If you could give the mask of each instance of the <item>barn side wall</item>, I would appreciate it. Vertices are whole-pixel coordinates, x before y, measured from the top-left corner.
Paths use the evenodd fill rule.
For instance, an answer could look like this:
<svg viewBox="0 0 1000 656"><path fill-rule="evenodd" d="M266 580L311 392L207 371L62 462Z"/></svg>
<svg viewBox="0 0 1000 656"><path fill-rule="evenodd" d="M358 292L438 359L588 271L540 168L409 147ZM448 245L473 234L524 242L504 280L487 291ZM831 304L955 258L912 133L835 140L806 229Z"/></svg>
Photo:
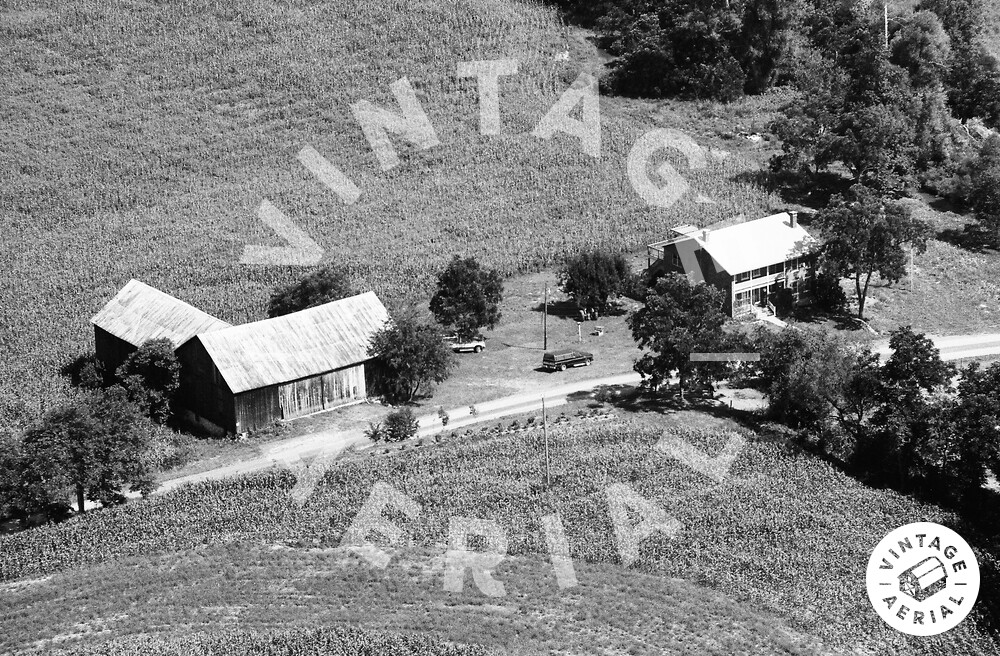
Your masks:
<svg viewBox="0 0 1000 656"><path fill-rule="evenodd" d="M276 421L283 418L279 398L279 386L270 386L263 388L247 391L235 395L233 408L234 416L234 432L239 433L254 431L268 427Z"/></svg>
<svg viewBox="0 0 1000 656"><path fill-rule="evenodd" d="M105 382L109 384L114 382L114 374L118 367L133 353L137 350L135 346L117 337L95 325L95 353L98 360L102 363L104 370Z"/></svg>
<svg viewBox="0 0 1000 656"><path fill-rule="evenodd" d="M234 398L232 393L198 338L190 340L179 348L176 353L181 366L180 383L176 403L179 407L190 412L199 423L208 422L225 432L237 433Z"/></svg>
<svg viewBox="0 0 1000 656"><path fill-rule="evenodd" d="M364 362L353 366L302 379L277 386L277 392L280 408L280 418L289 419L325 410L366 398L367 392Z"/></svg>

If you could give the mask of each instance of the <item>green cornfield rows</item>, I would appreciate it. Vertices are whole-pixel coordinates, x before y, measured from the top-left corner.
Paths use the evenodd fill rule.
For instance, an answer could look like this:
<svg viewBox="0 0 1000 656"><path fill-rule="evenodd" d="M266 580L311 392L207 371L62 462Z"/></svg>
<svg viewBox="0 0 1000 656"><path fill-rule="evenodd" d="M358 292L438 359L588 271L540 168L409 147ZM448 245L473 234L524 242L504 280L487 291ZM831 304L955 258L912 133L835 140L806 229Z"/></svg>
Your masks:
<svg viewBox="0 0 1000 656"><path fill-rule="evenodd" d="M507 275L550 265L567 253L595 245L618 250L639 248L676 223L702 223L737 214L758 215L777 205L751 182L755 164L734 153L684 177L712 203L695 203L693 192L671 209L653 211L636 196L625 174L626 155L638 136L654 126L686 129L726 123L713 105L683 109L608 99L602 101L602 157L584 155L574 137L534 138L530 132L564 89L594 62L585 42L568 38L554 10L531 0L360 1L187 0L167 3L91 0L70 3L12 0L0 14L0 216L3 226L0 255L0 410L19 402L35 413L68 393L52 370L93 344L89 319L129 278L136 277L233 323L262 318L269 290L302 273L293 267L239 265L245 245L283 245L255 214L263 199L275 204L326 250L325 259L350 266L360 286L390 297L424 295L436 270L455 254L474 255ZM394 109L389 84L404 76L410 81L442 144L422 152L397 139L401 165L383 174L351 114L350 104L363 99ZM519 74L501 80L502 135L480 136L476 81L455 77L457 62L506 57L519 61ZM310 144L347 174L363 192L357 203L347 207L295 159L299 149ZM569 61L555 57L569 47Z"/></svg>
<svg viewBox="0 0 1000 656"><path fill-rule="evenodd" d="M888 639L888 630L870 610L864 590L864 567L871 549L888 530L918 518L962 527L957 517L889 492L868 489L825 464L753 435L725 482L717 484L653 449L660 433L624 421L552 429L552 502L546 498L538 432L491 439L457 438L438 446L337 463L305 506L299 507L286 495L295 482L292 472L266 473L219 483L207 483L57 525L0 538L0 579L44 576L59 570L130 557L183 552L200 546L244 542L302 547L336 546L376 481L387 482L416 501L422 509L417 521L400 520L417 547L426 548L446 543L448 517L462 515L495 520L505 529L511 555L547 553L538 518L552 511L560 513L574 561L620 563L605 492L611 483L625 483L680 521L683 529L675 539L656 534L643 543L638 570L709 586L783 616L834 645L855 641ZM989 653L997 647L972 621L940 637L907 643L908 654ZM717 451L728 437L705 430L676 429L673 433L704 450ZM981 550L981 566L995 569L997 562Z"/></svg>
<svg viewBox="0 0 1000 656"><path fill-rule="evenodd" d="M98 647L61 649L57 652L62 656L173 656L181 653L187 656L210 656L216 654L242 654L246 656L319 656L325 654L339 654L345 656L361 656L367 654L391 654L395 656L484 656L487 652L482 647L451 645L422 636L399 635L353 630L319 628L320 629L265 632L259 631L233 630L178 639L149 636L116 640Z"/></svg>

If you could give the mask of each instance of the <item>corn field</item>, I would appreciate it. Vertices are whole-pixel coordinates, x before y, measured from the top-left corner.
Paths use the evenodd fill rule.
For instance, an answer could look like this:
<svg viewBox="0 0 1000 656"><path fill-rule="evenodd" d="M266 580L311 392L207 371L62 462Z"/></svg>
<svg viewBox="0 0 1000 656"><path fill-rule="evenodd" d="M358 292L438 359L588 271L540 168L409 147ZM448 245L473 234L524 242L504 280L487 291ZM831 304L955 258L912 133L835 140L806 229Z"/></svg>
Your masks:
<svg viewBox="0 0 1000 656"><path fill-rule="evenodd" d="M240 654L248 656L319 656L329 654L348 656L362 656L370 654L383 654L397 656L484 656L488 653L481 647L448 644L422 636L373 632L360 630L319 628L282 631L261 631L231 630L182 638L147 636L117 639L99 646L64 649L53 652L65 656L211 656L218 654Z"/></svg>
<svg viewBox="0 0 1000 656"><path fill-rule="evenodd" d="M960 524L955 517L887 491L870 490L824 463L745 433L748 443L725 482L719 485L653 449L662 432L619 419L590 425L559 426L551 429L551 501L545 491L541 436L537 430L498 438L487 435L453 437L436 446L343 461L328 471L316 493L300 508L288 495L296 479L290 471L270 472L183 488L161 496L22 533L0 537L0 579L13 580L132 557L153 557L207 546L245 543L286 545L293 555L297 549L336 546L377 481L386 481L421 505L416 521L398 519L418 550L445 543L449 517L463 515L498 521L509 541L509 556L548 554L539 517L556 511L561 517L574 562L621 564L605 494L609 485L623 482L664 509L683 526L676 539L655 533L643 543L639 561L631 567L643 573L698 582L786 617L837 646L854 639L878 643L889 631L870 610L864 591L864 567L871 548L887 531L915 516L955 526ZM989 654L994 646L972 621L944 635L907 644L907 654ZM670 433L706 451L715 452L728 440L728 433L674 427ZM979 554L981 567L996 567L985 552ZM17 604L16 595L1 603Z"/></svg>
<svg viewBox="0 0 1000 656"><path fill-rule="evenodd" d="M129 278L136 277L232 323L262 318L269 290L302 274L295 268L239 265L245 245L282 245L255 214L262 199L272 201L326 250L325 259L349 266L359 287L390 297L426 296L436 271L454 254L473 255L507 275L544 268L583 248L635 249L678 223L706 223L734 214L758 215L775 203L741 177L753 164L735 155L685 175L694 188L714 202L697 204L688 199L667 210L651 210L633 193L624 165L634 139L652 127L685 127L688 118L603 100L601 159L582 154L579 139L558 133L549 141L530 136L535 125L586 65L553 10L533 1L503 0L270 2L194 0L150 4L127 0L62 3L13 0L0 9L0 118L0 198L4 235L0 247L0 423L21 412L38 413L70 393L54 372L66 360L93 347L89 319ZM360 99L394 109L389 83L408 77L442 143L423 152L396 139L401 165L383 174L349 110ZM479 103L475 80L455 77L458 62L507 57L519 61L519 74L501 79L501 135L479 135ZM363 192L358 202L347 207L295 160L296 152L310 144L348 175ZM569 61L556 57L570 46Z"/></svg>

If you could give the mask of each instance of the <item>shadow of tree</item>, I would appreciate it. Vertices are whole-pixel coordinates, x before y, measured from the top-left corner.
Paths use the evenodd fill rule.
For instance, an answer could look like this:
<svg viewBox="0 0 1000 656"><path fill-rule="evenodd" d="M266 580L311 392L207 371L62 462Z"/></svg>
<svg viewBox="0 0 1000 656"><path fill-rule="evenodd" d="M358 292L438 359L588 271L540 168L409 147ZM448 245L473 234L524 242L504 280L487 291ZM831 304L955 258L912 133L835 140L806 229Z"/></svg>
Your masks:
<svg viewBox="0 0 1000 656"><path fill-rule="evenodd" d="M802 177L776 174L766 169L742 172L731 177L732 182L753 185L772 193L776 194L786 202L809 208L817 209L825 207L834 195L846 193L854 183L851 179L834 172L823 172L807 179Z"/></svg>
<svg viewBox="0 0 1000 656"><path fill-rule="evenodd" d="M947 228L938 232L936 239L969 251L979 253L996 250L996 240L977 223L967 223L959 229L953 228Z"/></svg>
<svg viewBox="0 0 1000 656"><path fill-rule="evenodd" d="M553 317L574 319L578 321L596 321L603 317L615 317L627 314L628 308L619 303L610 302L606 311L598 314L598 318L584 318L581 310L573 300L560 300L548 302L548 314ZM545 302L534 305L531 309L536 312L545 312Z"/></svg>

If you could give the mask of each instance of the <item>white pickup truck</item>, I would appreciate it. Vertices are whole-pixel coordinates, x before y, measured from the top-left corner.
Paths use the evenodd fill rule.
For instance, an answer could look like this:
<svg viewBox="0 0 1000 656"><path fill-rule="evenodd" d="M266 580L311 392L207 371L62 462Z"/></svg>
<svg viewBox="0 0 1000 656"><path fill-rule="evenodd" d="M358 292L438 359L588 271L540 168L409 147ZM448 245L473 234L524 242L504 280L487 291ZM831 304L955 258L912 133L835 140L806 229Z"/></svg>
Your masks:
<svg viewBox="0 0 1000 656"><path fill-rule="evenodd" d="M485 347L485 340L481 337L477 337L470 340L460 340L457 334L451 334L442 338L451 348L455 352L470 352L479 353L483 351Z"/></svg>

